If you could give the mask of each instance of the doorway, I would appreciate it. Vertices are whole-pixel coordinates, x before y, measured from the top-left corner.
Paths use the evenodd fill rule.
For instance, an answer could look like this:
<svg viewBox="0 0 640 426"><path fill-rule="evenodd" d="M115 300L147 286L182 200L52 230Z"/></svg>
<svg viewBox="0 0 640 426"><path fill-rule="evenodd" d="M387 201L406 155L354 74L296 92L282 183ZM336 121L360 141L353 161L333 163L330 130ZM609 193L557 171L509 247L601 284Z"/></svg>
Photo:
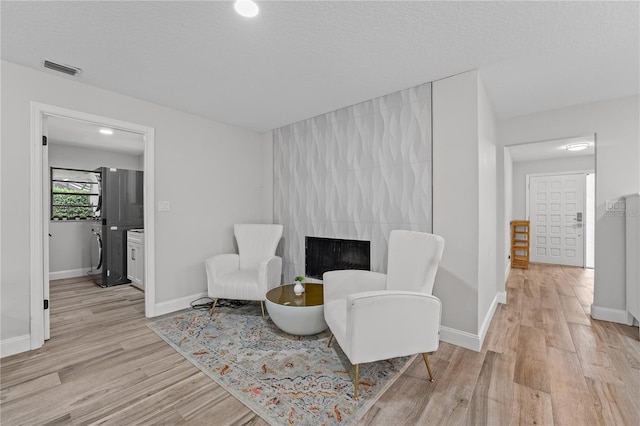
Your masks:
<svg viewBox="0 0 640 426"><path fill-rule="evenodd" d="M594 177L596 158L596 134L591 135L541 141L505 146L505 203L507 223L513 220L531 220L531 262L539 262L576 265L580 267L593 268L594 239L595 229L594 219L595 203ZM575 185L561 180L570 175L580 175L579 179L584 189L575 194L575 200L566 200L574 195L563 195L550 185ZM556 256L560 257L562 250L566 245L565 257L576 257L571 261L557 261ZM549 186L542 195L531 189L539 184ZM561 212L564 202L571 202L575 206L564 206L565 209L575 208L575 211ZM559 183L541 182L550 176L556 176ZM537 250L539 244L547 244L543 250ZM583 213L580 222L577 212ZM549 246L552 242L560 245ZM568 245L575 243L576 247ZM542 260L539 256L547 257Z"/></svg>
<svg viewBox="0 0 640 426"><path fill-rule="evenodd" d="M46 140L47 132L47 119L51 117L62 118L137 134L144 140L143 155L144 180L143 185L145 197L143 211L145 227L144 240L146 249L144 253L144 271L147 282L145 294L145 316L150 317L155 316L155 228L153 211L154 201L154 156L155 136L153 128L141 125L66 109L55 106L31 102L31 147L30 162L31 168L30 185L32 189L30 219L31 227L30 262L30 285L31 295L30 316L31 350L36 349L42 346L50 331L48 306L49 294L49 250L48 246L50 217L48 209L48 181L49 163Z"/></svg>

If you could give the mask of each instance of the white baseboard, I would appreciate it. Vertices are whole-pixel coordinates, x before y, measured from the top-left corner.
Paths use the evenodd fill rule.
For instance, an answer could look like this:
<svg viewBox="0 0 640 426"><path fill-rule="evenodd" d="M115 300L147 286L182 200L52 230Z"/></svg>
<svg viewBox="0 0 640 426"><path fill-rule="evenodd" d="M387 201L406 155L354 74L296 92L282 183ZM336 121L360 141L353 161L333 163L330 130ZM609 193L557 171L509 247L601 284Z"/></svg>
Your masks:
<svg viewBox="0 0 640 426"><path fill-rule="evenodd" d="M190 308L190 303L195 300L203 297L207 297L208 293L204 292L164 302L156 303L155 308L154 316L160 316L169 313L174 312L185 309Z"/></svg>
<svg viewBox="0 0 640 426"><path fill-rule="evenodd" d="M505 271L504 280L506 284L507 279L508 280L511 268L511 262L510 259L507 263Z"/></svg>
<svg viewBox="0 0 640 426"><path fill-rule="evenodd" d="M493 317L498 304L498 294L497 292L494 298L481 325L479 332L479 346L478 351L480 350Z"/></svg>
<svg viewBox="0 0 640 426"><path fill-rule="evenodd" d="M632 325L633 321L633 317L626 310L614 309L596 306L597 305L592 304L590 309L591 313L591 317L597 320L600 320L628 325Z"/></svg>
<svg viewBox="0 0 640 426"><path fill-rule="evenodd" d="M455 329L444 326L440 326L440 339L441 341L463 347L477 352L480 351L482 345L480 341L480 336L478 335Z"/></svg>
<svg viewBox="0 0 640 426"><path fill-rule="evenodd" d="M497 300L497 303L502 304L506 304L507 302L507 294L506 290L504 291L499 291L496 296Z"/></svg>
<svg viewBox="0 0 640 426"><path fill-rule="evenodd" d="M506 292L498 292L494 298L481 325L479 334L475 334L467 332L444 326L440 326L440 340L452 344L466 348L477 352L481 350L487 332L496 310L498 303L504 303L499 300L504 299L506 303Z"/></svg>
<svg viewBox="0 0 640 426"><path fill-rule="evenodd" d="M0 341L0 358L2 358L31 350L31 342L30 335L29 334L25 335L19 336Z"/></svg>
<svg viewBox="0 0 640 426"><path fill-rule="evenodd" d="M91 268L83 268L79 269L50 272L49 275L49 279L52 280L71 278L79 277L82 276L86 276L91 270Z"/></svg>

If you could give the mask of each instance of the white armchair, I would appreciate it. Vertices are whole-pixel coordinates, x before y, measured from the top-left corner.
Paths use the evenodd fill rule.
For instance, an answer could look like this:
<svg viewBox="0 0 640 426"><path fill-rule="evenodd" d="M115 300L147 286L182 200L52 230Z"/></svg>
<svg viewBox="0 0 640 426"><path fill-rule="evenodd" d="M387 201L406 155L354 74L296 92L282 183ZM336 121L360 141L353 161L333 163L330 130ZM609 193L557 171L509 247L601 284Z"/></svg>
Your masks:
<svg viewBox="0 0 640 426"><path fill-rule="evenodd" d="M444 250L444 239L436 235L413 231L395 230L390 233L387 274L366 271L350 270L326 272L323 276L324 286L324 307L325 319L331 331L328 346L334 337L355 368L354 399L358 399L359 364L422 353L431 380L433 380L427 354L438 349L441 312L441 301L431 294L438 266Z"/></svg>
<svg viewBox="0 0 640 426"><path fill-rule="evenodd" d="M210 312L212 314L219 299L253 300L261 302L262 314L264 318L264 302L266 292L280 284L282 265L282 259L274 254L283 233L283 225L255 224L235 224L234 229L234 234L237 241L239 254L224 254L213 256L205 261L208 281L208 295L215 300Z"/></svg>

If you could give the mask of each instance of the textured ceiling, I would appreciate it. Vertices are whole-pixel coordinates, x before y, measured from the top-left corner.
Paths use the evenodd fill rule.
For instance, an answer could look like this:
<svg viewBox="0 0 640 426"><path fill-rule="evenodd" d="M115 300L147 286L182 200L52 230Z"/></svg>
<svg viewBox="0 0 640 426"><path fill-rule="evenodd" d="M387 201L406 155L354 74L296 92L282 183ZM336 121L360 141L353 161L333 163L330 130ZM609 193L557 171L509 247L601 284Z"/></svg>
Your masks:
<svg viewBox="0 0 640 426"><path fill-rule="evenodd" d="M639 93L639 6L637 2L344 2L309 1L258 2L262 10L255 20L236 16L231 2L177 2L1 1L2 59L39 69L43 58L77 66L83 69L77 81L258 131L265 131L395 91L478 68L500 119L543 110Z"/></svg>

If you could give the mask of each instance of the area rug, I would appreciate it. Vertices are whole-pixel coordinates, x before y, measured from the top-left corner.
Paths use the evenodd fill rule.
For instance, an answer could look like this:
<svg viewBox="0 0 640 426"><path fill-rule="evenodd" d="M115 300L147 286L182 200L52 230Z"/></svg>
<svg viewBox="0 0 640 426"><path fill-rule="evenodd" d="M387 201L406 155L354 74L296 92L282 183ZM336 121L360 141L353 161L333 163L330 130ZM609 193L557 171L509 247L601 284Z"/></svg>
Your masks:
<svg viewBox="0 0 640 426"><path fill-rule="evenodd" d="M353 385L354 369L335 340L328 348L328 331L314 336L294 337L279 330L268 317L262 318L259 304L248 304L243 306L217 308L212 318L207 311L191 311L149 323L149 327L183 356L271 425L349 425L360 419L386 389L398 378L414 357L405 357L360 365L359 401L353 400Z"/></svg>

